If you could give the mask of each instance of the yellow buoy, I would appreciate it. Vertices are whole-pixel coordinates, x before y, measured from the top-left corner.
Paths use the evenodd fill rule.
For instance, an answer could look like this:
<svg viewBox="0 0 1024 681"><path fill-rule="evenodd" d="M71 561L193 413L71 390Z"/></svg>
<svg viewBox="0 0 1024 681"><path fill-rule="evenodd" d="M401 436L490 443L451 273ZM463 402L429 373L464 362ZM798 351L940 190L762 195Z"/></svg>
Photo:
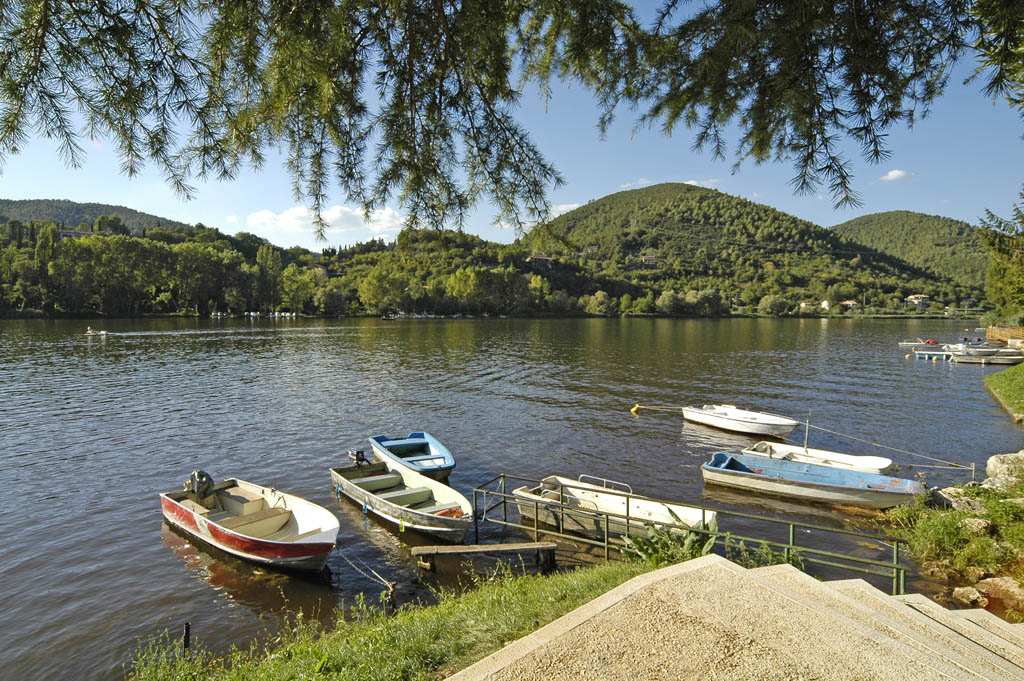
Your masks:
<svg viewBox="0 0 1024 681"><path fill-rule="evenodd" d="M640 406L641 405L637 404L629 411L635 416L638 417L638 414Z"/></svg>
<svg viewBox="0 0 1024 681"><path fill-rule="evenodd" d="M909 359L911 356L911 354L909 353L904 357L907 359Z"/></svg>

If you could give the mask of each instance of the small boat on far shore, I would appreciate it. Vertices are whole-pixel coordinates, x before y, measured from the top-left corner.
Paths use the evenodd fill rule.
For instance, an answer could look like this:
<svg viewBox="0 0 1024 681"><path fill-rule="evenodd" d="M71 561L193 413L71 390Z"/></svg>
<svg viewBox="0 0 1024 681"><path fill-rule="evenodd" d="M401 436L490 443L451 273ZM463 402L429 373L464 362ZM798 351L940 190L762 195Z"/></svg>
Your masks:
<svg viewBox="0 0 1024 681"><path fill-rule="evenodd" d="M912 348L920 346L937 346L941 344L933 339L923 339L919 337L914 339L904 339L898 342L898 347L908 348Z"/></svg>
<svg viewBox="0 0 1024 681"><path fill-rule="evenodd" d="M185 485L185 491L160 493L163 516L167 521L190 536L243 559L280 568L314 571L321 571L334 547L339 529L338 519L331 511L299 497L232 477L216 484L204 471L195 471Z"/></svg>
<svg viewBox="0 0 1024 681"><path fill-rule="evenodd" d="M909 502L916 495L926 491L925 485L918 481L815 464L741 454L717 452L710 461L702 465L702 472L705 482L757 492L815 502L883 509Z"/></svg>
<svg viewBox="0 0 1024 681"><path fill-rule="evenodd" d="M451 472L455 467L455 459L447 448L431 434L421 431L414 431L402 438L391 438L386 435L372 436L369 440L375 456L380 460L388 460L421 474L443 482L447 480Z"/></svg>
<svg viewBox="0 0 1024 681"><path fill-rule="evenodd" d="M953 353L950 358L953 363L962 364L1003 365L1014 365L1024 362L1024 354L1018 353L1014 354L999 352L991 355L978 355L967 353Z"/></svg>
<svg viewBox="0 0 1024 681"><path fill-rule="evenodd" d="M891 471L894 467L893 460L884 457L861 455L854 455L784 443L777 443L762 441L741 451L745 454L830 466L847 470L879 474Z"/></svg>
<svg viewBox="0 0 1024 681"><path fill-rule="evenodd" d="M733 405L721 404L717 405L704 405L700 407L682 407L684 419L707 425L736 432L777 437L781 439L788 435L800 425L798 421L784 416L741 409Z"/></svg>

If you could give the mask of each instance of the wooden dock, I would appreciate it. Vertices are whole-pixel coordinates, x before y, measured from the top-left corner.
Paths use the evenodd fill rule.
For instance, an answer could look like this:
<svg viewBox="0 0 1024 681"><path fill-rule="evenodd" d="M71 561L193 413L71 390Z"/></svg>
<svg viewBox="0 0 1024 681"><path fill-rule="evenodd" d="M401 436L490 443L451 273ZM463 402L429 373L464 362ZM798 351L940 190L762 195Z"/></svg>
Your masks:
<svg viewBox="0 0 1024 681"><path fill-rule="evenodd" d="M411 552L417 559L419 566L428 570L434 570L434 562L437 556L487 554L534 554L535 563L544 573L554 568L557 543L548 541L536 542L464 545L437 545L412 547Z"/></svg>

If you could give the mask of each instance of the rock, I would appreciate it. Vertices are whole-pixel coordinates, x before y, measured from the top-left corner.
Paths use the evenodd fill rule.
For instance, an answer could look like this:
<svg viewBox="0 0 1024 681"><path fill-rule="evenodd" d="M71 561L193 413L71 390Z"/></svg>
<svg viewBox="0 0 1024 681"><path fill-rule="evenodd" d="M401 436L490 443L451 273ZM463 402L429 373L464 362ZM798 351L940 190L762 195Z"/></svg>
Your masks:
<svg viewBox="0 0 1024 681"><path fill-rule="evenodd" d="M948 487L943 489L933 488L931 492L932 502L938 507L943 508L947 508L951 506L953 501L961 497L964 492L962 488L956 487Z"/></svg>
<svg viewBox="0 0 1024 681"><path fill-rule="evenodd" d="M1020 611L1024 611L1024 587L1011 577L996 577L983 580L974 586L989 599L1000 599L1004 608Z"/></svg>
<svg viewBox="0 0 1024 681"><path fill-rule="evenodd" d="M1002 454L993 456L988 459L986 466L986 477L991 478L1006 477L1019 480L1024 477L1024 450L1017 453Z"/></svg>
<svg viewBox="0 0 1024 681"><path fill-rule="evenodd" d="M950 569L948 565L941 561L927 561L920 566L920 571L922 575L928 578L940 581L946 581L949 575Z"/></svg>
<svg viewBox="0 0 1024 681"><path fill-rule="evenodd" d="M1005 503L1011 504L1019 506L1024 507L1024 498L1014 498L1008 499L1001 500Z"/></svg>
<svg viewBox="0 0 1024 681"><path fill-rule="evenodd" d="M982 482L981 487L988 489L992 489L998 491L1006 491L1017 485L1020 481L1016 478L1006 476L988 477Z"/></svg>
<svg viewBox="0 0 1024 681"><path fill-rule="evenodd" d="M985 578L992 576L992 573L988 570L984 568L976 566L970 566L963 569L961 574L966 581L975 583Z"/></svg>
<svg viewBox="0 0 1024 681"><path fill-rule="evenodd" d="M981 518L965 518L960 521L959 526L961 528L969 534L976 536L984 536L989 534L992 529L992 522Z"/></svg>
<svg viewBox="0 0 1024 681"><path fill-rule="evenodd" d="M960 497L952 500L952 507L954 510L967 512L977 516L987 515L987 510L983 502L975 498L967 497Z"/></svg>
<svg viewBox="0 0 1024 681"><path fill-rule="evenodd" d="M974 587L958 587L953 590L952 597L954 602L967 607L986 607L988 603L988 599Z"/></svg>

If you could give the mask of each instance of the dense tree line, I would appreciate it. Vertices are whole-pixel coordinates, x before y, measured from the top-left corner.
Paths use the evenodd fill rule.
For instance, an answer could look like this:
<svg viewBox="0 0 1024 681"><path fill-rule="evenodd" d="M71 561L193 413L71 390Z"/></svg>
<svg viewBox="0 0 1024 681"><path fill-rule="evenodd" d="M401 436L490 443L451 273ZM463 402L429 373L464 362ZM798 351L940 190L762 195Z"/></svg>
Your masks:
<svg viewBox="0 0 1024 681"><path fill-rule="evenodd" d="M958 220L906 211L892 211L859 217L835 226L830 229L848 240L894 256L912 265L939 275L954 279L971 286L980 287L984 285L989 262L989 253L979 228Z"/></svg>
<svg viewBox="0 0 1024 681"><path fill-rule="evenodd" d="M905 297L919 292L933 297L937 310L980 300L980 290L843 239L829 231L749 201L687 185L661 185L602 198L537 229L514 244L496 244L460 231L405 229L392 244L374 240L347 248L327 248L317 255L300 248L282 250L251 234L226 235L205 226L146 229L143 236L131 236L118 216L102 216L69 237L51 222L11 220L0 226L0 312L40 310L47 314L132 315L151 313L194 314L287 311L308 314L373 314L399 312L458 314L726 315L735 310L774 315L800 312L799 303L811 301L817 314L820 301L859 301L855 311L906 312Z"/></svg>

